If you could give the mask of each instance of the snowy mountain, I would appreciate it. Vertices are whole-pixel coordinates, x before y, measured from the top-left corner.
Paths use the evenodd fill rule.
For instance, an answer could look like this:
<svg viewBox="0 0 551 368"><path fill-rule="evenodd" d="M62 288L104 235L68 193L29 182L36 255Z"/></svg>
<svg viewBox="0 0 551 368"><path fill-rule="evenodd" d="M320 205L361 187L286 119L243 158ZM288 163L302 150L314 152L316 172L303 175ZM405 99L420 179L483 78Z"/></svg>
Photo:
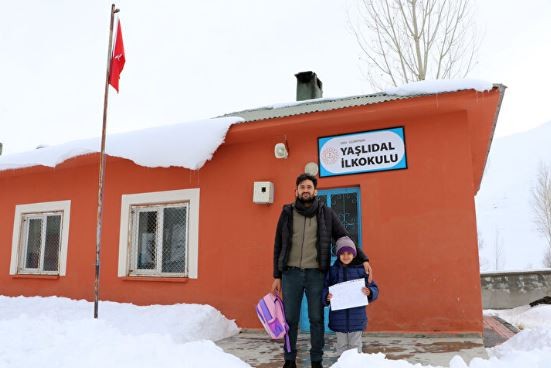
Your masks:
<svg viewBox="0 0 551 368"><path fill-rule="evenodd" d="M480 189L475 199L476 204L480 255L481 271L520 270L542 268L545 248L545 239L537 232L534 217L532 191L536 184L538 171L541 163L551 164L551 121L534 129L502 138L494 138Z"/></svg>

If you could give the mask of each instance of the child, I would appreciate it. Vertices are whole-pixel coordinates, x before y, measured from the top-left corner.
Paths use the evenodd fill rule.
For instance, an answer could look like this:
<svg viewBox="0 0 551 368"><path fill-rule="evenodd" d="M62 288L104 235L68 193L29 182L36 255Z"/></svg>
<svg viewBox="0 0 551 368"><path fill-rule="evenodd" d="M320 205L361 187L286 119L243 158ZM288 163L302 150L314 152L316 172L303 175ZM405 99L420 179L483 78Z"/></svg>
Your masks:
<svg viewBox="0 0 551 368"><path fill-rule="evenodd" d="M379 292L377 284L373 281L368 284L368 276L365 272L363 265L350 265L356 255L356 248L353 241L347 236L338 239L336 243L336 253L338 258L330 268L326 275L323 296L329 305L332 296L328 291L329 286L350 280L364 278L366 285L362 290L367 297L369 302L376 300ZM340 354L348 349L357 348L359 352L362 352L362 332L367 326L366 306L361 306L352 308L335 311L331 310L329 316L329 328L336 332L337 340L337 352Z"/></svg>

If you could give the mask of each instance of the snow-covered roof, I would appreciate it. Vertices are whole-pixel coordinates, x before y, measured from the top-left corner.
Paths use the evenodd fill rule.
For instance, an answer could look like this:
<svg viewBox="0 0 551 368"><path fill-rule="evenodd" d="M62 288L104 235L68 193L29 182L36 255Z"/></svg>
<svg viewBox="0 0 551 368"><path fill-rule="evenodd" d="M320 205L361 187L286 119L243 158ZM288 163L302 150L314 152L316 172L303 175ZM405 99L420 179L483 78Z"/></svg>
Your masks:
<svg viewBox="0 0 551 368"><path fill-rule="evenodd" d="M481 92L502 86L479 80L438 80L434 81L423 81L389 89L384 92L366 95L338 98L323 98L275 105L228 114L217 118L195 121L116 134L110 134L106 141L106 154L131 160L138 165L146 167L180 167L197 170L205 164L224 141L227 132L231 125L240 122L261 120L372 104L427 95L471 89ZM49 146L31 151L0 156L0 171L42 165L40 166L54 167L68 159L87 154L100 152L100 138L74 141L54 146Z"/></svg>
<svg viewBox="0 0 551 368"><path fill-rule="evenodd" d="M368 105L390 101L413 98L419 96L453 92L472 89L481 92L488 91L495 87L501 87L501 85L480 80L466 79L460 80L443 80L421 81L387 89L385 91L372 94L335 98L322 98L271 105L258 108L225 114L224 117L235 116L241 117L247 122L292 116L316 112L327 111L351 107Z"/></svg>
<svg viewBox="0 0 551 368"><path fill-rule="evenodd" d="M231 125L244 120L238 117L227 117L195 121L116 134L110 134L106 140L106 147L105 151L107 155L129 159L141 166L148 167L168 167L172 166L188 168L195 170L203 166L206 161L210 159L219 146L223 143L226 133ZM53 167L71 158L91 153L100 152L101 144L100 137L91 139L79 140L58 145L45 147L26 152L0 156L0 171L40 165L49 167Z"/></svg>

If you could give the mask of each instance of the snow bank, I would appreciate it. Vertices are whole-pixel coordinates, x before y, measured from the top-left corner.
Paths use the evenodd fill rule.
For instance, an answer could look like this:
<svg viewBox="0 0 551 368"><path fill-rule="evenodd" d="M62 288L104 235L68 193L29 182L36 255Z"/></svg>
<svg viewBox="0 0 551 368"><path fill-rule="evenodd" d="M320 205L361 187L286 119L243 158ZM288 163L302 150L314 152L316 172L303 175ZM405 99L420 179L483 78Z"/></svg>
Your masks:
<svg viewBox="0 0 551 368"><path fill-rule="evenodd" d="M503 357L514 352L530 352L536 350L548 350L551 354L551 328L545 327L536 328L522 331L511 338L504 343L488 350L492 351L492 355L499 357ZM549 361L551 367L551 358Z"/></svg>
<svg viewBox="0 0 551 368"><path fill-rule="evenodd" d="M497 316L510 323L520 329L529 329L541 327L551 328L551 305L545 304L540 304L533 307L526 305L517 307L512 309L500 310L485 310L483 314Z"/></svg>
<svg viewBox="0 0 551 368"><path fill-rule="evenodd" d="M235 334L239 331L234 322L228 320L212 307L204 305L184 304L165 306L159 305L140 307L129 304L106 302L100 302L100 320L92 319L93 303L56 297L0 297L0 367L17 368L39 367L44 368L83 368L110 367L123 368L178 367L184 368L221 367L228 368L251 367L235 356L225 353L211 341ZM551 328L540 327L523 331L500 346L489 350L490 359L475 358L467 365L460 356L455 356L449 363L449 368L516 368L520 367L551 368ZM428 365L412 364L404 360L389 360L382 354L362 354L350 349L341 356L333 368L362 368L366 367L389 368L443 368ZM538 306L532 309L538 312L538 321L548 323L551 319L551 306ZM517 309L508 311L510 315L526 315L526 310Z"/></svg>
<svg viewBox="0 0 551 368"><path fill-rule="evenodd" d="M204 339L216 341L234 335L240 331L234 321L227 320L221 313L210 305L188 304L137 306L131 304L111 302L100 302L99 309L100 320L110 326L126 334L156 333L168 335L176 342L185 342ZM59 297L10 297L0 296L0 321L24 316L57 322L87 320L92 316L93 303L83 300L75 300Z"/></svg>
<svg viewBox="0 0 551 368"><path fill-rule="evenodd" d="M13 298L0 296L0 367L18 368L37 367L47 368L100 367L135 368L144 367L250 367L236 357L225 353L210 340L217 340L237 333L238 329L234 322L228 320L215 309L207 305L182 304L165 306L156 305L144 307L112 302L101 302L99 312L100 320L92 319L93 304L86 301L76 301L64 298L19 297Z"/></svg>
<svg viewBox="0 0 551 368"><path fill-rule="evenodd" d="M411 83L386 89L385 93L392 95L406 96L424 94L429 94L449 92L453 92L461 90L473 89L480 92L488 91L493 88L493 84L486 81L471 79L459 79L455 80L428 80Z"/></svg>
<svg viewBox="0 0 551 368"><path fill-rule="evenodd" d="M471 368L515 368L520 367L547 368L551 367L551 328L541 327L538 328L522 331L504 343L487 351L491 357L490 360L477 362L477 365L473 365L474 359L471 363ZM450 366L450 368L463 368L459 366L455 367Z"/></svg>
<svg viewBox="0 0 551 368"><path fill-rule="evenodd" d="M335 364L330 367L335 368L363 368L367 367L388 368L410 368L414 367L418 368L422 367L429 368L440 368L429 365L412 364L404 360L390 360L386 358L384 354L380 353L374 354L370 354L358 353L356 350L352 349L343 353Z"/></svg>
<svg viewBox="0 0 551 368"><path fill-rule="evenodd" d="M484 310L485 315L497 315L511 323L519 326L529 328L519 333L501 345L488 350L490 359L475 358L467 364L458 354L450 360L449 368L517 368L521 367L542 368L551 368L551 305L539 305L534 307L524 306L508 310ZM353 350L349 350L341 355L338 361L331 367L336 368L357 368L366 367L389 368L444 368L427 365L412 364L404 360L388 360L383 353L373 354L361 354Z"/></svg>
<svg viewBox="0 0 551 368"><path fill-rule="evenodd" d="M235 123L242 122L243 118L235 117L227 117L202 120L146 129L124 133L108 135L106 139L106 154L131 160L139 165L147 167L182 167L194 170L201 168L207 160L211 159L214 153L223 142L230 126ZM100 152L101 148L100 138L84 139L53 146L45 147L27 152L0 156L0 170L15 169L39 165L53 167L71 158L91 153Z"/></svg>
<svg viewBox="0 0 551 368"><path fill-rule="evenodd" d="M490 359L473 358L468 365L458 354L451 359L449 364L449 368L518 368L522 367L539 368L551 368L551 329L547 328L538 328L538 329L523 331L503 344L495 348L489 350ZM403 360L392 360L386 359L385 355L381 353L375 354L361 354L354 350L345 351L331 368L362 368L366 367L389 368L444 368L430 365L413 364Z"/></svg>

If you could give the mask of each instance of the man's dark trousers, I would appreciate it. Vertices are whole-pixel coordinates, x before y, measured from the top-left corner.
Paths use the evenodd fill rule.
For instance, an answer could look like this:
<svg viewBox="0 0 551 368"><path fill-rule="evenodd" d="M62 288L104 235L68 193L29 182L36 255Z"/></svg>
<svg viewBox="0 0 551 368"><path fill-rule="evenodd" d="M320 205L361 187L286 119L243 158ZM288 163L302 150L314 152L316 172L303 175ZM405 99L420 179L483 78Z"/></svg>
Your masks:
<svg viewBox="0 0 551 368"><path fill-rule="evenodd" d="M323 272L317 269L302 269L291 267L283 272L282 277L282 289L286 320L289 325L289 333L291 352L284 352L285 360L296 360L297 351L296 348L298 328L302 298L304 293L306 294L310 327L311 343L310 358L313 362L322 360L324 343L324 330L323 311L322 294L324 282L324 276Z"/></svg>

